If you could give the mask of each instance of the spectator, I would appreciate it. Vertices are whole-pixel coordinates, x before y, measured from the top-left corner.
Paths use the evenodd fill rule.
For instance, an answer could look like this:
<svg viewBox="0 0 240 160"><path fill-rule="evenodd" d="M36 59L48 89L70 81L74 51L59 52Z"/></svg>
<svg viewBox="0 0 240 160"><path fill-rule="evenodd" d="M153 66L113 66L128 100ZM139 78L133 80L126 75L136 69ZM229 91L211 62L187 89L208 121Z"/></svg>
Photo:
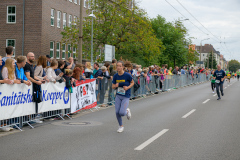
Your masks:
<svg viewBox="0 0 240 160"><path fill-rule="evenodd" d="M78 68L80 67L75 67L73 71L73 76L71 76L77 80L85 80L84 76L83 78L82 69L83 67Z"/></svg>
<svg viewBox="0 0 240 160"><path fill-rule="evenodd" d="M181 67L181 74L184 75L186 74L185 71L184 67Z"/></svg>
<svg viewBox="0 0 240 160"><path fill-rule="evenodd" d="M65 74L62 72L63 67L64 69L65 62L63 60L59 60L61 61L58 61L58 68L54 70L57 76L61 73ZM65 82L65 80L62 76L60 80L58 80L56 81L60 83Z"/></svg>
<svg viewBox="0 0 240 160"><path fill-rule="evenodd" d="M70 69L66 69L65 72L66 72L64 76L64 78L66 81L66 86L69 90L70 93L73 93L72 88L73 84L75 86L77 85L74 84L75 80L76 79L72 78L73 74L73 71ZM78 68L77 66L76 68Z"/></svg>
<svg viewBox="0 0 240 160"><path fill-rule="evenodd" d="M48 82L50 81L48 80L45 72L45 68L47 67L47 57L42 55L41 55L38 60L37 65L34 71L34 75L38 77L36 78L38 78L42 80L46 80Z"/></svg>
<svg viewBox="0 0 240 160"><path fill-rule="evenodd" d="M31 85L31 81L29 81L24 73L24 69L23 68L26 64L27 59L26 56L18 56L17 58L16 69L15 67L16 79L17 79L21 81L21 83L24 83L29 86Z"/></svg>
<svg viewBox="0 0 240 160"><path fill-rule="evenodd" d="M113 63L113 68L111 73L110 71L110 76L114 77L113 76L117 73L117 67L116 62L114 65Z"/></svg>
<svg viewBox="0 0 240 160"><path fill-rule="evenodd" d="M113 69L113 65L117 63L117 61L118 60L114 59L113 58L112 63L110 66L110 75L112 71Z"/></svg>
<svg viewBox="0 0 240 160"><path fill-rule="evenodd" d="M179 70L178 66L175 66L175 68L172 73L172 74L177 75L178 75L178 68Z"/></svg>
<svg viewBox="0 0 240 160"><path fill-rule="evenodd" d="M41 114L39 114L38 113L38 103L42 102L41 96L42 92L41 88L41 84L45 82L45 81L40 79L36 76L34 76L34 70L33 63L35 59L35 57L34 53L30 52L27 55L27 61L25 66L24 67L24 71L26 76L32 83L33 87L33 91L32 95L33 97L32 101L37 103L35 103L36 114L38 114L36 117L36 119L34 121L37 123L42 123L44 122L40 121Z"/></svg>
<svg viewBox="0 0 240 160"><path fill-rule="evenodd" d="M97 78L101 76L102 75L102 71L99 69L99 65L96 61L94 64L94 70L95 68L94 72L93 70L94 78Z"/></svg>
<svg viewBox="0 0 240 160"><path fill-rule="evenodd" d="M64 72L65 69L72 69L73 68L74 69L75 68L75 65L72 57L69 57L69 59L68 59L69 61L68 62L67 61L64 61L65 62L64 68L62 70L63 73L66 73ZM73 66L74 66L74 67Z"/></svg>
<svg viewBox="0 0 240 160"><path fill-rule="evenodd" d="M12 46L8 46L8 48L7 46L5 50L6 52L6 57L2 58L2 66L0 66L0 70L2 70L3 66L4 67L6 60L12 57L14 53L14 48Z"/></svg>
<svg viewBox="0 0 240 160"><path fill-rule="evenodd" d="M15 63L14 59L8 58L5 63L5 65L2 70L2 75L3 79L8 79L12 81L14 83L20 84L21 82L20 80L16 79L15 70Z"/></svg>
<svg viewBox="0 0 240 160"><path fill-rule="evenodd" d="M51 56L50 55L46 55L47 61L47 66L49 67L51 64Z"/></svg>
<svg viewBox="0 0 240 160"><path fill-rule="evenodd" d="M25 67L24 65L24 70L25 74L28 79L29 80L33 83L39 85L41 85L44 81L40 79L36 76L34 76L34 72L33 63L35 59L35 57L34 53L30 52L27 54L27 61Z"/></svg>
<svg viewBox="0 0 240 160"><path fill-rule="evenodd" d="M73 70L75 67L74 61L73 57L69 57L68 60L69 66L66 68L69 69Z"/></svg>
<svg viewBox="0 0 240 160"><path fill-rule="evenodd" d="M133 65L132 74L132 76L136 76L137 74L137 68L139 68L135 65Z"/></svg>
<svg viewBox="0 0 240 160"><path fill-rule="evenodd" d="M168 71L169 75L172 76L173 75L172 71L172 67L170 67Z"/></svg>
<svg viewBox="0 0 240 160"><path fill-rule="evenodd" d="M57 76L54 70L58 68L58 61L55 59L53 59L50 66L47 70L46 75L47 73L47 78L48 78L50 82L52 82L56 83L57 80L60 80L64 73L63 72L61 73Z"/></svg>
<svg viewBox="0 0 240 160"><path fill-rule="evenodd" d="M14 82L9 79L4 79L2 76L2 72L0 72L0 83L13 84L13 83ZM0 68L2 65L2 58L0 55Z"/></svg>
<svg viewBox="0 0 240 160"><path fill-rule="evenodd" d="M86 78L90 78L93 73L91 63L90 62L86 62L85 65L85 70L84 75L85 73Z"/></svg>
<svg viewBox="0 0 240 160"><path fill-rule="evenodd" d="M103 93L105 94L100 94L100 104L103 104L104 102L104 97L108 88L108 80L106 80L111 78L108 72L108 69L110 66L110 64L108 63L104 65L106 65L106 66L102 66L101 68L102 72L102 75L99 76L99 79L102 79L103 81L100 82L104 83L105 83L104 88L105 86ZM103 78L105 77L105 79L106 77L105 82L104 82ZM103 107L106 105L101 105L101 107ZM107 66L108 66L108 68L106 67Z"/></svg>

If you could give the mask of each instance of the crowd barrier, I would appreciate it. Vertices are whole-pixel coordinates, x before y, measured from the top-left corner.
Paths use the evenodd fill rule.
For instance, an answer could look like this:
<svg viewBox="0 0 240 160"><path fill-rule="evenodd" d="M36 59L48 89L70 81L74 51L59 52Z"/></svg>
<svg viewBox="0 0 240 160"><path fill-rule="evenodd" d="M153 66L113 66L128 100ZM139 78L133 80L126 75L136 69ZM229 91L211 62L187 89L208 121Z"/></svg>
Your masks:
<svg viewBox="0 0 240 160"><path fill-rule="evenodd" d="M133 76L134 83L135 83L134 87L131 88L131 99L133 99L139 97L144 97L151 94L156 94L160 92L163 92L184 87L195 84L198 84L209 80L211 75L207 75L202 73L203 74L192 75L188 74L180 75L167 75L163 77L165 78L161 80L161 77L155 76L150 76L150 78L147 78L143 76L138 76L140 77ZM110 105L114 104L115 94L116 94L115 90L112 89L112 79L103 78L103 80L97 79L97 84L99 84L96 92L97 94L97 103L100 104L106 105Z"/></svg>
<svg viewBox="0 0 240 160"><path fill-rule="evenodd" d="M65 83L48 83L41 85L42 91L42 102L38 104L38 113L41 113L41 119L45 119L57 116L63 120L66 115L70 120L69 114L88 109L92 110L94 108L98 110L97 104L104 105L110 105L114 104L116 91L112 89L112 79L103 78L102 80L98 79L87 79L83 81L79 81L76 83L76 87L72 88L72 92L70 95L69 89L65 87ZM32 86L27 86L24 84L16 84L12 85L4 84L0 84L0 91L0 128L9 127L9 126L18 128L20 130L23 125L28 125L32 128L35 128L31 125L38 115L36 112L36 103L32 101ZM131 89L131 99L139 97L144 97L150 94L155 94L173 89L184 87L190 85L208 81L211 75L202 74L194 75L184 74L186 75L180 75L164 76L164 80L157 76L150 76L150 78L141 77L132 76L135 84Z"/></svg>

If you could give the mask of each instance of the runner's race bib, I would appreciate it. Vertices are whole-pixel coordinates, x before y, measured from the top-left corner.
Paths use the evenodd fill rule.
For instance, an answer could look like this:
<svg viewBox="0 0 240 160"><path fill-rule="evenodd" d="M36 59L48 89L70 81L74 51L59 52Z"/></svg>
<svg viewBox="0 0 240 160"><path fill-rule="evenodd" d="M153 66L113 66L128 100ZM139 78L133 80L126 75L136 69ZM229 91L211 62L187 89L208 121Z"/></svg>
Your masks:
<svg viewBox="0 0 240 160"><path fill-rule="evenodd" d="M125 95L125 89L124 91L123 87L118 87L117 92L117 93L121 95Z"/></svg>
<svg viewBox="0 0 240 160"><path fill-rule="evenodd" d="M215 83L220 83L220 80L216 80Z"/></svg>

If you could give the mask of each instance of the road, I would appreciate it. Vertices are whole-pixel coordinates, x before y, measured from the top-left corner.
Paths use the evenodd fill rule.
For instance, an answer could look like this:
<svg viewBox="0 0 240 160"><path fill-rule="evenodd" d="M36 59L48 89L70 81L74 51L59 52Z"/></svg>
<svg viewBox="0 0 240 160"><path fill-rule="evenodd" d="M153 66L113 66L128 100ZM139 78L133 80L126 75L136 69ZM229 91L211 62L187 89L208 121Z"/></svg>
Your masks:
<svg viewBox="0 0 240 160"><path fill-rule="evenodd" d="M86 160L240 160L240 105L240 101L239 97L240 93L240 82L234 80L230 86L225 83L224 96L219 102L216 95L211 92L210 86L210 82L185 88L135 101L131 102L130 106L132 113L132 118L129 122L125 116L123 123L126 130L122 133L116 133L118 127L114 109L113 107L93 113L83 115L72 120L60 121L55 121L38 126L34 129L28 129L25 127L23 132L20 132L6 136L0 138L0 160ZM77 125L87 121L91 124L83 125Z"/></svg>

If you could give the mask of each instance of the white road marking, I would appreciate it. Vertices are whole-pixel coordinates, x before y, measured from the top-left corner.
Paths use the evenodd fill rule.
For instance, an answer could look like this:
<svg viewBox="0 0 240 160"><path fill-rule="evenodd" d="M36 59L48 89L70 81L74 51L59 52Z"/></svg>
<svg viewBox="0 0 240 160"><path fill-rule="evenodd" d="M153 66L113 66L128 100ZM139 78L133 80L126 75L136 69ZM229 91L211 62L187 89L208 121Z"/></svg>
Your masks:
<svg viewBox="0 0 240 160"><path fill-rule="evenodd" d="M186 118L192 114L192 113L196 111L196 109L193 109L193 110L189 112L185 115L181 118Z"/></svg>
<svg viewBox="0 0 240 160"><path fill-rule="evenodd" d="M168 131L169 131L169 129L165 129L163 130L154 136L143 143L139 146L134 149L134 150L138 150L139 151L143 149L151 143L157 139Z"/></svg>
<svg viewBox="0 0 240 160"><path fill-rule="evenodd" d="M215 96L217 96L217 94L212 95Z"/></svg>
<svg viewBox="0 0 240 160"><path fill-rule="evenodd" d="M203 104L207 103L210 99L207 99L207 100L203 102Z"/></svg>

